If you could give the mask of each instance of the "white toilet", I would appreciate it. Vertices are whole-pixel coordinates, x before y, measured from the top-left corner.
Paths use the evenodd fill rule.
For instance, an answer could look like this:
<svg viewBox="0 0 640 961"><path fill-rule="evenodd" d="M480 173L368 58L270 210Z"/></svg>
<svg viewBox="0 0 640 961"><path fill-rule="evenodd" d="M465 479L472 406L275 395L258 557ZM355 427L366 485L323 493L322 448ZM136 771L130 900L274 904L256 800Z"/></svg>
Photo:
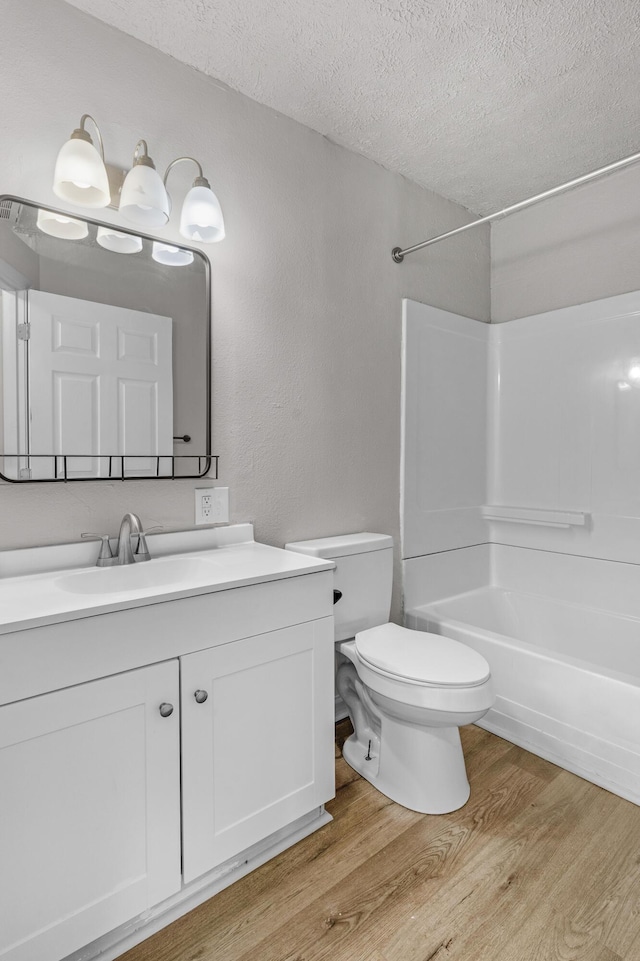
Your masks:
<svg viewBox="0 0 640 961"><path fill-rule="evenodd" d="M336 561L334 580L336 650L342 655L336 677L337 690L347 706L354 730L343 746L344 760L388 797L406 807L422 813L443 814L462 807L470 793L458 727L476 721L488 711L494 701L489 665L481 655L457 641L431 633L414 631L389 622L393 568L393 540L387 535L363 533L286 544L287 549Z"/></svg>

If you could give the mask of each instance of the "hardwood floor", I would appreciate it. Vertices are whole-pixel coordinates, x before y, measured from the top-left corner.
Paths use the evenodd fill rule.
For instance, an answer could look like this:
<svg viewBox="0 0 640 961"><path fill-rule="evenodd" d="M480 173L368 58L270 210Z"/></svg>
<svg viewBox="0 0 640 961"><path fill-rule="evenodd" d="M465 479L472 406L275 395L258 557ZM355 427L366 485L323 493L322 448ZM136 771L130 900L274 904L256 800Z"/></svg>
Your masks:
<svg viewBox="0 0 640 961"><path fill-rule="evenodd" d="M611 794L476 727L464 728L462 734L472 792L466 807L453 814L435 817L416 814L390 802L344 763L338 749L346 732L345 721L338 731L336 754L337 797L329 806L334 821L123 956L122 961L640 961L640 808Z"/></svg>

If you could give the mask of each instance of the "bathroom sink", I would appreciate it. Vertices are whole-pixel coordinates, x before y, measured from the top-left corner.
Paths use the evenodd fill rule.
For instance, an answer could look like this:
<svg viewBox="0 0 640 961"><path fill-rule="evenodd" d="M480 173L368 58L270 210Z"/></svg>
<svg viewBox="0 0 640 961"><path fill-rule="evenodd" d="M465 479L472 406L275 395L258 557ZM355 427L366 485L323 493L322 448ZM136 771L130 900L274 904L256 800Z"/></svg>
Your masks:
<svg viewBox="0 0 640 961"><path fill-rule="evenodd" d="M142 590L187 586L192 582L202 583L212 571L210 561L200 558L179 556L154 559L147 562L119 566L82 570L55 578L54 584L60 590L75 594L91 595L99 594L103 595Z"/></svg>
<svg viewBox="0 0 640 961"><path fill-rule="evenodd" d="M142 607L153 604L259 584L332 568L332 562L308 558L254 541L252 524L239 524L221 528L156 533L149 537L151 560L106 567L96 567L99 550L96 544L88 542L46 546L15 551L0 551L0 662L4 668L3 636L37 627ZM0 690L7 679L0 669Z"/></svg>

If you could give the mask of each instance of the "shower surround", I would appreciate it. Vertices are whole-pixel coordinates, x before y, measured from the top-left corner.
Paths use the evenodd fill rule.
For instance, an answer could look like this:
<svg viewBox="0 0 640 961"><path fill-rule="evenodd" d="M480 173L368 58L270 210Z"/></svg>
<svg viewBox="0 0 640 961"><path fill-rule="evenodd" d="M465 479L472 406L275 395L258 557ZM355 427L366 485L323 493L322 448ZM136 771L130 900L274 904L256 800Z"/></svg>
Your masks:
<svg viewBox="0 0 640 961"><path fill-rule="evenodd" d="M481 725L640 804L640 722L640 566L640 293L636 292L492 326L409 301L404 304L404 352L402 506L405 619L409 626L451 635L484 653L492 666L499 700Z"/></svg>

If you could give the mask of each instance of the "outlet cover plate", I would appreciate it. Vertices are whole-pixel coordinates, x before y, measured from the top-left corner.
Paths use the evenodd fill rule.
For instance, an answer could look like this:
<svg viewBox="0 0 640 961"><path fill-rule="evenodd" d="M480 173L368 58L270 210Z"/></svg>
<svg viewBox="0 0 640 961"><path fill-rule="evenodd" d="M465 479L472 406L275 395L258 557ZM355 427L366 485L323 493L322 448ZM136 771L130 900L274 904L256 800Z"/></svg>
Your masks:
<svg viewBox="0 0 640 961"><path fill-rule="evenodd" d="M210 488L198 488L194 489L195 501L195 525L203 525L229 523L229 489L225 487L212 487Z"/></svg>

